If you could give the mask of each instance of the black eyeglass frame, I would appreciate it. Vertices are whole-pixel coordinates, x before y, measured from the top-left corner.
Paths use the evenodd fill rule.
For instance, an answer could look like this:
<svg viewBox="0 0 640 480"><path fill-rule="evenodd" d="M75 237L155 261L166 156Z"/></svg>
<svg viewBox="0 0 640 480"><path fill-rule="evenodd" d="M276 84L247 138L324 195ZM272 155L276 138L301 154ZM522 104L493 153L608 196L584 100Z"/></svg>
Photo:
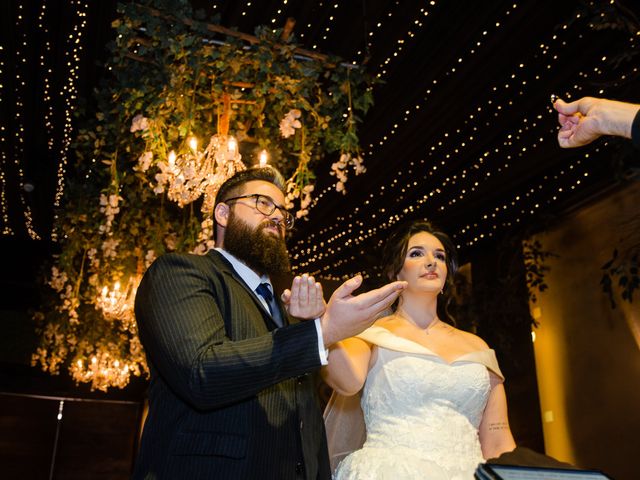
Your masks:
<svg viewBox="0 0 640 480"><path fill-rule="evenodd" d="M285 227L289 230L294 226L295 217L282 206L278 205L271 197L267 195L253 193L255 194L248 194L230 198L222 201L221 203L227 203L238 200L248 198L255 198L255 209L260 213L266 216L271 216L277 208L282 213ZM266 202L260 203L260 198L266 199ZM271 207L265 205L265 203L270 204ZM261 205L262 209L258 206Z"/></svg>

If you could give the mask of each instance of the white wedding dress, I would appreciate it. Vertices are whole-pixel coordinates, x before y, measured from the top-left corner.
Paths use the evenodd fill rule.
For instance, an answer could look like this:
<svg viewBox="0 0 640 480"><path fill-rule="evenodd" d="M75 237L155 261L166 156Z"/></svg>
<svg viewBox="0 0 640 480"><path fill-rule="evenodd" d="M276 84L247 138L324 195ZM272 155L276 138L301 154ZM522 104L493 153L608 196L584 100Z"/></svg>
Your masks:
<svg viewBox="0 0 640 480"><path fill-rule="evenodd" d="M373 326L359 336L378 346L377 360L370 370L362 392L361 404L366 430L366 440L363 446L343 459L334 473L335 480L472 480L475 469L483 460L478 435L478 429L491 387L489 369L502 378L493 349L466 354L449 363L422 345L400 337L381 327Z"/></svg>

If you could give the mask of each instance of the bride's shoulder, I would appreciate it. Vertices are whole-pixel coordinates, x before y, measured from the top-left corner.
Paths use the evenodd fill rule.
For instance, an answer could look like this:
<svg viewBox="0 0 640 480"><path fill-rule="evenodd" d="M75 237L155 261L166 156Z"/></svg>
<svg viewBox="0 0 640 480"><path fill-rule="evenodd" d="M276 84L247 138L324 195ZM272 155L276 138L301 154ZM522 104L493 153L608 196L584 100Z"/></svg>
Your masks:
<svg viewBox="0 0 640 480"><path fill-rule="evenodd" d="M480 337L470 332L465 331L454 327L456 332L460 337L462 339L472 347L472 350L485 350L490 348L486 342Z"/></svg>
<svg viewBox="0 0 640 480"><path fill-rule="evenodd" d="M387 316L382 317L374 322L373 326L378 327L384 328L391 331L398 327L399 323L401 320L396 314L392 314Z"/></svg>

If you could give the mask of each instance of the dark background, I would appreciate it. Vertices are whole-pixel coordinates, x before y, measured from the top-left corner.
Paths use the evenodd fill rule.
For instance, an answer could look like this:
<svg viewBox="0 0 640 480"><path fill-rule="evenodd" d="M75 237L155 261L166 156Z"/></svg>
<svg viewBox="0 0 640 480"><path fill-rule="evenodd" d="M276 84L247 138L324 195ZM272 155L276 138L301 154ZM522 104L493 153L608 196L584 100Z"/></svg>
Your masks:
<svg viewBox="0 0 640 480"><path fill-rule="evenodd" d="M584 149L561 150L556 143L557 120L548 98L552 92L566 99L589 95L639 102L638 2L537 1L533 2L399 1L191 1L225 26L251 34L257 25L283 26L288 16L296 19L295 38L306 49L335 54L364 66L384 80L373 89L375 102L359 131L368 172L348 179L346 196L334 191L329 158L315 168L318 178L308 219L298 222L289 244L295 267L334 282L362 272L373 285L381 244L389 227L406 218L427 217L451 235L460 251L462 262L471 264L472 289L467 310L461 309L458 316L496 348L506 376L513 430L519 443L543 451L530 332L530 319L521 253L521 239L586 203L606 195L637 178L639 163L628 142L605 138ZM146 383L136 380L128 389L101 394L73 385L66 376L50 377L29 366L36 339L28 311L38 306L41 286L39 276L57 249L54 226L56 206L64 206L64 177L74 155L68 144L79 121L73 115L81 104L91 105L91 92L98 84L116 10L116 1L4 1L0 6L0 260L3 274L0 278L0 375L3 413L0 425L0 457L5 465L29 465L32 473L14 471L8 478L44 478L49 474L54 444L59 446L56 478L102 478L125 478L135 447ZM55 414L62 398L92 399L96 402L65 402L66 413L56 442ZM77 445L93 444L87 451Z"/></svg>

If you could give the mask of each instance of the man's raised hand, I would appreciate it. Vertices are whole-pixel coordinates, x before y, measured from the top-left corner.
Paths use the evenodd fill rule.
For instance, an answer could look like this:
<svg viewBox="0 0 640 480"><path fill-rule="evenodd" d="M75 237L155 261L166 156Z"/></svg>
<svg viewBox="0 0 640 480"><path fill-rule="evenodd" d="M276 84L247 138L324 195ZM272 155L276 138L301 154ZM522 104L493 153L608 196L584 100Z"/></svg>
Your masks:
<svg viewBox="0 0 640 480"><path fill-rule="evenodd" d="M321 319L322 332L325 346L327 347L339 341L359 334L373 323L377 315L392 304L407 286L407 282L401 281L393 282L376 289L354 296L353 292L362 284L362 277L358 275L343 283L333 294L330 299L325 312Z"/></svg>

